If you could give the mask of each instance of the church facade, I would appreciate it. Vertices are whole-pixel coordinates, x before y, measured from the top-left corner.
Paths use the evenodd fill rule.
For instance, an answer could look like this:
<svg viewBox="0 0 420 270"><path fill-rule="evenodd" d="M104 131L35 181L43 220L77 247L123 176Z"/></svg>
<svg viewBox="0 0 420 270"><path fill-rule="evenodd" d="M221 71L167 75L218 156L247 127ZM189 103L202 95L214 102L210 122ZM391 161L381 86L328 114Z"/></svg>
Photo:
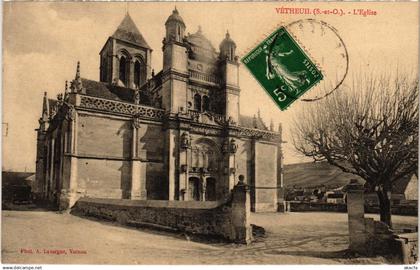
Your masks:
<svg viewBox="0 0 420 270"><path fill-rule="evenodd" d="M56 99L50 99L45 92L41 117L37 131L36 192L38 196L56 203L62 209L70 208L81 197L114 198L138 200L185 200L208 201L221 200L228 195L242 174L251 191L251 208L255 211L276 211L282 202L282 173L281 126L275 131L272 123L268 128L259 116L249 117L240 115L239 61L236 52L236 44L227 32L217 51L200 29L194 34L185 35L186 25L176 8L165 23L166 34L163 40L163 69L155 74L151 67L152 51L128 13L113 35L108 38L100 53L100 81L82 78L79 62L74 80Z"/></svg>

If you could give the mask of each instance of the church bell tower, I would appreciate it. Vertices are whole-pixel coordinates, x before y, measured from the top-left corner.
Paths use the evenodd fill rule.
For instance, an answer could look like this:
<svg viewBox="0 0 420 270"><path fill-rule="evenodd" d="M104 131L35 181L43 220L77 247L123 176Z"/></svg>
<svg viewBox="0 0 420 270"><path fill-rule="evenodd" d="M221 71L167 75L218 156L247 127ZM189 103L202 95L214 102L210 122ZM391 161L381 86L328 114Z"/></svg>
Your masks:
<svg viewBox="0 0 420 270"><path fill-rule="evenodd" d="M240 122L239 121L239 116L240 112L239 103L240 90L239 85L239 67L238 58L236 55L236 46L235 42L231 38L229 32L227 32L225 38L221 43L219 47L220 53L220 63L223 85L223 90L225 97L225 107L224 109L226 117L232 120L236 123Z"/></svg>
<svg viewBox="0 0 420 270"><path fill-rule="evenodd" d="M123 87L134 89L139 89L151 76L151 56L152 50L149 46L130 16L128 12L112 36L110 36L100 52L100 81Z"/></svg>
<svg viewBox="0 0 420 270"><path fill-rule="evenodd" d="M187 108L187 100L186 96L188 75L188 59L187 46L184 40L184 34L186 27L184 22L177 9L175 8L172 13L168 18L165 24L166 31L166 35L163 41L163 71L164 81L162 85L162 104L163 108L171 112L176 113Z"/></svg>

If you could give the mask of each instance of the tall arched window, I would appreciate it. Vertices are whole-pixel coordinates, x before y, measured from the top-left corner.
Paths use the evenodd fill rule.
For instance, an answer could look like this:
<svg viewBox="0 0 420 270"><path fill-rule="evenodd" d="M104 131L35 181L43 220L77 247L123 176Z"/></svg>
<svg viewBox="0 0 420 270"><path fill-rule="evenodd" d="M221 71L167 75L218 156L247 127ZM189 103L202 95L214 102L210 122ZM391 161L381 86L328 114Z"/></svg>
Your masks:
<svg viewBox="0 0 420 270"><path fill-rule="evenodd" d="M210 109L210 100L208 96L203 96L203 111L209 111Z"/></svg>
<svg viewBox="0 0 420 270"><path fill-rule="evenodd" d="M140 83L141 79L140 81L141 71L141 66L139 60L136 60L134 66L134 85L135 83L136 87L140 87L141 86Z"/></svg>
<svg viewBox="0 0 420 270"><path fill-rule="evenodd" d="M125 56L121 56L119 63L119 79L125 86L127 83L127 60Z"/></svg>
<svg viewBox="0 0 420 270"><path fill-rule="evenodd" d="M194 97L194 110L201 111L201 96L199 94L195 94Z"/></svg>
<svg viewBox="0 0 420 270"><path fill-rule="evenodd" d="M107 58L105 57L101 57L100 74L100 80L103 82L107 81L107 71L108 67Z"/></svg>

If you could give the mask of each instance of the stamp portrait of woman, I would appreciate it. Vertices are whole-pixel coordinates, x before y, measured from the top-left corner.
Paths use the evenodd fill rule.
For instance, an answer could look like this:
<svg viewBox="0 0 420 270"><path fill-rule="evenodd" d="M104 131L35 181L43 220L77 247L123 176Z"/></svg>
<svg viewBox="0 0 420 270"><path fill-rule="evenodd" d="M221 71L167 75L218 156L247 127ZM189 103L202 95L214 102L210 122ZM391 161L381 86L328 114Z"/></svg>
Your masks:
<svg viewBox="0 0 420 270"><path fill-rule="evenodd" d="M294 50L285 48L286 46L282 44L280 34L279 34L274 40L272 44L270 50L265 50L266 56L266 78L270 80L274 79L276 75L294 92L298 95L299 88L305 85L305 83L311 83L307 77L307 70L295 71L291 71L287 66L285 62L287 58L293 57ZM287 60L288 62L291 60Z"/></svg>

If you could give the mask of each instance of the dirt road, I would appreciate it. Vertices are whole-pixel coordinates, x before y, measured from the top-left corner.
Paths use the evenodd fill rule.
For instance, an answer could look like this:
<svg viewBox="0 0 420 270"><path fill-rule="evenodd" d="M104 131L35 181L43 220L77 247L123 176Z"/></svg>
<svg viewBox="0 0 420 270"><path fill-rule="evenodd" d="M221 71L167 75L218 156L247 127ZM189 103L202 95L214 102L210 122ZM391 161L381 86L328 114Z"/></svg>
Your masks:
<svg viewBox="0 0 420 270"><path fill-rule="evenodd" d="M42 263L79 264L325 264L348 263L385 263L384 258L358 258L348 259L342 252L348 247L347 229L347 215L338 213L320 213L252 214L252 222L266 228L266 236L249 246L240 246L233 244L215 243L209 244L190 241L185 235L119 226L113 223L91 220L71 215L42 211L2 211L2 263L29 263L38 264ZM394 224L413 227L417 222L417 217L394 217Z"/></svg>

